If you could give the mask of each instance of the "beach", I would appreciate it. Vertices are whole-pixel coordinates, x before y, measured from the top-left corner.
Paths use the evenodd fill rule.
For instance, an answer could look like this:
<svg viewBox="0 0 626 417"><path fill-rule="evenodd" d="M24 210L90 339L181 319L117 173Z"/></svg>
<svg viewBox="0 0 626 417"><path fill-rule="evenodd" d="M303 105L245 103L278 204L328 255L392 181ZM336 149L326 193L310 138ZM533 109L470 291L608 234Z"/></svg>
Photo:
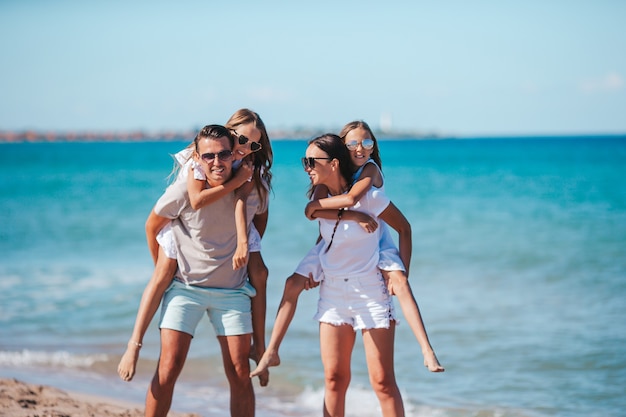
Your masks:
<svg viewBox="0 0 626 417"><path fill-rule="evenodd" d="M51 386L28 383L17 379L0 379L0 416L25 417L43 416L48 417L143 417L143 405L124 402L120 400L81 393L65 391ZM171 417L198 417L197 414L170 412Z"/></svg>

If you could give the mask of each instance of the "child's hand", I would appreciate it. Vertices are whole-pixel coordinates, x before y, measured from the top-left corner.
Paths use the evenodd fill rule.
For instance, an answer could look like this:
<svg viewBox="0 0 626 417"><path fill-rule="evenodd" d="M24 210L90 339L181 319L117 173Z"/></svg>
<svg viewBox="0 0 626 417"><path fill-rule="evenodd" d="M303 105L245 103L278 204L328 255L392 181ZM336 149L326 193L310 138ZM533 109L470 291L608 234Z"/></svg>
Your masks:
<svg viewBox="0 0 626 417"><path fill-rule="evenodd" d="M253 166L252 161L248 160L244 160L240 167L237 169L233 178L237 185L239 187L247 182L251 180L253 172Z"/></svg>
<svg viewBox="0 0 626 417"><path fill-rule="evenodd" d="M361 227L368 233L372 233L377 230L378 225L377 221L369 215L365 213L357 211L352 211L355 218L354 220L358 222Z"/></svg>
<svg viewBox="0 0 626 417"><path fill-rule="evenodd" d="M237 270L247 265L249 257L248 246L247 241L246 244L237 245L236 251L233 257L233 270Z"/></svg>

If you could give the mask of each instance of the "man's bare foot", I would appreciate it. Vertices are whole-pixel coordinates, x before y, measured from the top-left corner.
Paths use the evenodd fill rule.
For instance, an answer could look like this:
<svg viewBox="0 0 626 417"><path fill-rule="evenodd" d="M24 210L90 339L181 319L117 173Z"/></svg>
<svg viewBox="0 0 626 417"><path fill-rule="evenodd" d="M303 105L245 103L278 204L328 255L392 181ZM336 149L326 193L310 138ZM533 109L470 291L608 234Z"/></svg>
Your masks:
<svg viewBox="0 0 626 417"><path fill-rule="evenodd" d="M267 372L269 372L268 368L272 366L276 366L280 365L280 358L278 353L273 353L267 350L263 355L258 363L256 368L251 372L250 377L259 376Z"/></svg>
<svg viewBox="0 0 626 417"><path fill-rule="evenodd" d="M440 364L433 350L424 353L424 366L427 367L430 372L443 372L445 371L444 367Z"/></svg>
<svg viewBox="0 0 626 417"><path fill-rule="evenodd" d="M125 382L131 381L135 373L135 369L139 354L140 350L140 346L135 345L129 343L125 352L122 357L118 366L118 374L122 380L127 381Z"/></svg>

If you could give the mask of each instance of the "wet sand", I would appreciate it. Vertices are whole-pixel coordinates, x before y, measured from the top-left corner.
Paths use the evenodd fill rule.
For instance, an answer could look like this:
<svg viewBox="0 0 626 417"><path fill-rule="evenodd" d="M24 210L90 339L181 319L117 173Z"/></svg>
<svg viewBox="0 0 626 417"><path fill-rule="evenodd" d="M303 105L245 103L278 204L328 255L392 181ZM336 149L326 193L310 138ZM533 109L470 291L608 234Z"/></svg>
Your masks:
<svg viewBox="0 0 626 417"><path fill-rule="evenodd" d="M87 416L94 417L143 417L143 404L134 404L110 398L65 391L56 388L51 386L26 383L16 379L0 379L0 416L15 417L83 417ZM201 417L197 414L170 412L169 417Z"/></svg>

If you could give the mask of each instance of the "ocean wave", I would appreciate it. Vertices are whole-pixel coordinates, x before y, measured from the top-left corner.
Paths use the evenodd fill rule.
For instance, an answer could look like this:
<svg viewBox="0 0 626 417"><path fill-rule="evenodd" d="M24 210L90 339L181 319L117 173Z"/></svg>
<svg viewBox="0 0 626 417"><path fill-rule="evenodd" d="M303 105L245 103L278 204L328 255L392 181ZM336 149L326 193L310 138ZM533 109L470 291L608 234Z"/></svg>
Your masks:
<svg viewBox="0 0 626 417"><path fill-rule="evenodd" d="M0 366L46 366L76 368L88 368L99 362L106 362L109 356L104 354L80 355L73 354L65 351L48 352L40 351L23 350L21 351L0 351Z"/></svg>

